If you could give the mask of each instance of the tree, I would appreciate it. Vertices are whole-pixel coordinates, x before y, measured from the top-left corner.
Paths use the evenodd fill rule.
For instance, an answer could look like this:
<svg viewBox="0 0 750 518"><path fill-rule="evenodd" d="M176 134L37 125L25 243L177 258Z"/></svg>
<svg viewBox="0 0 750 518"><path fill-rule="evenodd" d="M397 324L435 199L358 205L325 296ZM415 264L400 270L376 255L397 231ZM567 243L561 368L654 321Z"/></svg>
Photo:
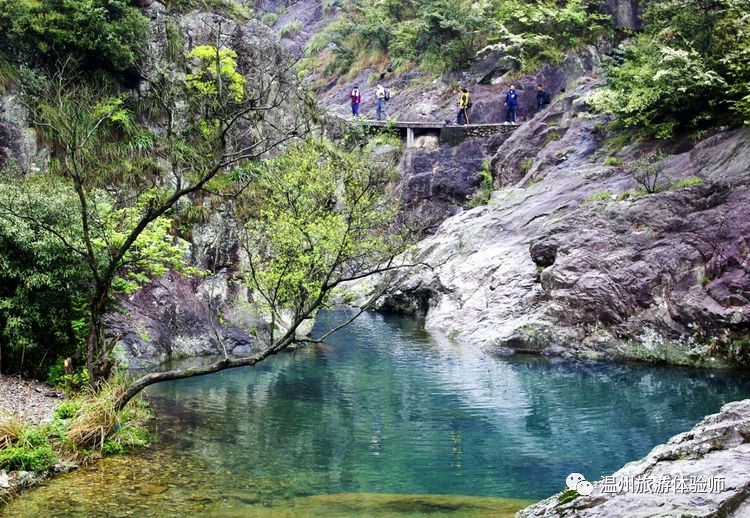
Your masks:
<svg viewBox="0 0 750 518"><path fill-rule="evenodd" d="M117 404L123 408L132 397L149 385L163 381L191 377L254 364L301 341L321 341L365 311L370 303L364 304L350 320L316 340L297 335L302 327L329 301L335 290L345 283L411 266L403 253L407 250L412 235L399 218L396 202L388 196L388 186L393 179L391 170L368 166L366 151L347 153L328 142L308 141L289 148L281 157L261 163L251 163L236 170L233 176L238 185L237 220L246 222L237 231L247 256L249 270L246 281L252 289L256 308L269 315L267 346L257 354L242 358L229 358L225 352L222 359L207 366L146 374L133 383ZM384 274L381 285L369 302L381 295L388 281L388 276Z"/></svg>
<svg viewBox="0 0 750 518"><path fill-rule="evenodd" d="M645 31L626 46L623 61L608 68L606 87L599 91L592 104L604 112L614 114L623 126L633 127L658 138L667 138L684 131L704 132L706 127L721 124L736 126L746 124L750 118L750 59L747 52L750 33L750 2L743 0L668 0L649 3L644 13Z"/></svg>
<svg viewBox="0 0 750 518"><path fill-rule="evenodd" d="M0 213L0 372L17 372L31 377L43 372L58 356L71 355L76 351L74 345L79 337L77 324L85 317L86 284L80 280L87 276L87 268L80 256L71 253L57 237L40 229L37 223L50 227L71 229L70 239L77 242L75 200L73 192L58 179L50 176L31 176L18 181L19 172L9 168L0 177L0 207L14 207L18 212L35 214L34 220L30 221Z"/></svg>
<svg viewBox="0 0 750 518"><path fill-rule="evenodd" d="M147 82L148 87L140 98L134 94L114 91L105 84L82 81L70 74L72 59L65 62L50 80L41 80L37 88L28 88L27 105L40 138L50 144L52 158L49 172L64 181L75 197L77 213L76 240L72 239L70 229L44 223L35 213L12 203L0 208L6 215L28 221L58 239L70 252L84 259L89 274L88 333L85 346L87 370L95 383L107 378L112 366L111 353L118 338L106 339L103 318L121 281L130 275L130 281L144 280L156 275L175 260L164 223L177 203L188 199L240 163L260 156L308 131L307 120L287 117L282 128L271 118L275 110L292 95L294 86L287 78L290 69L275 62L256 67L251 88L237 72L236 54L224 45L220 23L216 29L216 45L198 47L189 56L187 75L174 68L179 65L157 64ZM162 123L153 128L138 122L144 111ZM156 258L142 251L149 246L164 253ZM163 229L162 239L149 235L150 229Z"/></svg>

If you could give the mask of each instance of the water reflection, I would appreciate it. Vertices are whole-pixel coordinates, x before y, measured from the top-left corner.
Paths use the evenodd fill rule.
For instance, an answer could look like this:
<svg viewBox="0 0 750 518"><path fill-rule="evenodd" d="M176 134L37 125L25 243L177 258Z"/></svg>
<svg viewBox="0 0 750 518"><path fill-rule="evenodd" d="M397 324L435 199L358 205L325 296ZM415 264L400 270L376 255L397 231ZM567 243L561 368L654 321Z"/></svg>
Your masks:
<svg viewBox="0 0 750 518"><path fill-rule="evenodd" d="M645 454L653 447L729 401L750 396L750 382L741 376L683 369L550 361L538 358L493 358L474 348L429 339L416 322L408 319L368 314L323 345L281 355L258 366L156 385L148 392L159 412L156 449L126 460L136 479L121 479L109 471L119 461L110 460L100 468L108 476L99 477L88 510L95 514L98 499L108 497L127 505L149 505L154 514L180 512L221 513L292 509L312 515L327 508L323 515L410 515L442 508L447 514L509 515L522 504L493 499L456 500L449 504L450 497L396 497L387 495L456 495L540 499L562 488L566 475L575 470L594 480ZM36 505L34 513L65 508L62 488L85 482L86 471L59 479L10 507L13 516L29 515L29 506ZM332 327L345 316L331 312L319 318L318 330ZM143 490L143 474L153 471L156 489ZM355 501L367 501L365 510L354 505ZM131 497L118 496L118 486Z"/></svg>

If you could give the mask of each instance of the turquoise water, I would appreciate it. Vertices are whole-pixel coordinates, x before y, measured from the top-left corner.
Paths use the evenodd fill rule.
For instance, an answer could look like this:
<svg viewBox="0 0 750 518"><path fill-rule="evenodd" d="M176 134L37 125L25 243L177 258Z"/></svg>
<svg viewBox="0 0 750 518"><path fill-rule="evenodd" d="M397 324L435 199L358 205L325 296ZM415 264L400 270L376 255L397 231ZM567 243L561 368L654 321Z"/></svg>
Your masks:
<svg viewBox="0 0 750 518"><path fill-rule="evenodd" d="M568 473L581 472L590 480L611 473L730 401L750 397L750 379L736 374L661 367L566 362L527 357L495 358L474 348L430 339L415 320L367 313L348 328L331 337L330 344L306 348L275 357L255 367L227 371L215 375L160 384L148 390L158 413L156 447L139 454L99 464L94 474L84 469L53 481L9 507L16 515L61 510L94 513L103 509L94 495L72 506L64 497L76 483L95 487L94 493L129 508L145 501L151 513L178 511L225 515L232 509L306 509L289 515L317 515L308 505L339 510L371 493L409 495L451 495L538 500L562 489ZM441 504L423 498L406 506L412 514L451 508L450 498ZM317 333L340 322L344 314L333 312L322 315L316 325ZM403 512L404 501L370 503L375 508ZM478 510L502 502L476 499ZM340 495L335 502L319 495ZM457 506L470 510L470 499Z"/></svg>

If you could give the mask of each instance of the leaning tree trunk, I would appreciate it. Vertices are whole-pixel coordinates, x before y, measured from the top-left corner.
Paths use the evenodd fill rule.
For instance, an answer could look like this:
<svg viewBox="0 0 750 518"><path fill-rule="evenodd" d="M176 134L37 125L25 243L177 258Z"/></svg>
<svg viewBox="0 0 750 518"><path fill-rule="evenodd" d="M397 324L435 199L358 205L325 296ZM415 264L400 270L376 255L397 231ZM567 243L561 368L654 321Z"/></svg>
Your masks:
<svg viewBox="0 0 750 518"><path fill-rule="evenodd" d="M149 386L163 381L181 379L213 373L233 368L255 365L270 356L284 350L294 341L291 336L280 343L265 350L253 356L240 358L225 358L217 361L207 366L188 368L147 374L141 377L131 384L114 406L117 411L122 410L133 397Z"/></svg>

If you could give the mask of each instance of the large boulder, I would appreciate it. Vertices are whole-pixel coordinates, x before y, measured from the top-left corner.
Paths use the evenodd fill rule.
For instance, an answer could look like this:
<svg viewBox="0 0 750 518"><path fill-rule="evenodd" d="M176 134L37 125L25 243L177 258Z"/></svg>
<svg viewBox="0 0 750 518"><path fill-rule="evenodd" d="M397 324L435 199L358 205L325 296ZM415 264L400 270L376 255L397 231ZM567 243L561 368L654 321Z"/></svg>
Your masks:
<svg viewBox="0 0 750 518"><path fill-rule="evenodd" d="M593 483L593 493L585 496L569 491L544 500L519 512L516 518L608 518L675 517L679 516L744 518L750 510L750 399L726 404L719 413L707 416L691 430L674 436L664 444L656 447L643 459L629 463L613 474Z"/></svg>

